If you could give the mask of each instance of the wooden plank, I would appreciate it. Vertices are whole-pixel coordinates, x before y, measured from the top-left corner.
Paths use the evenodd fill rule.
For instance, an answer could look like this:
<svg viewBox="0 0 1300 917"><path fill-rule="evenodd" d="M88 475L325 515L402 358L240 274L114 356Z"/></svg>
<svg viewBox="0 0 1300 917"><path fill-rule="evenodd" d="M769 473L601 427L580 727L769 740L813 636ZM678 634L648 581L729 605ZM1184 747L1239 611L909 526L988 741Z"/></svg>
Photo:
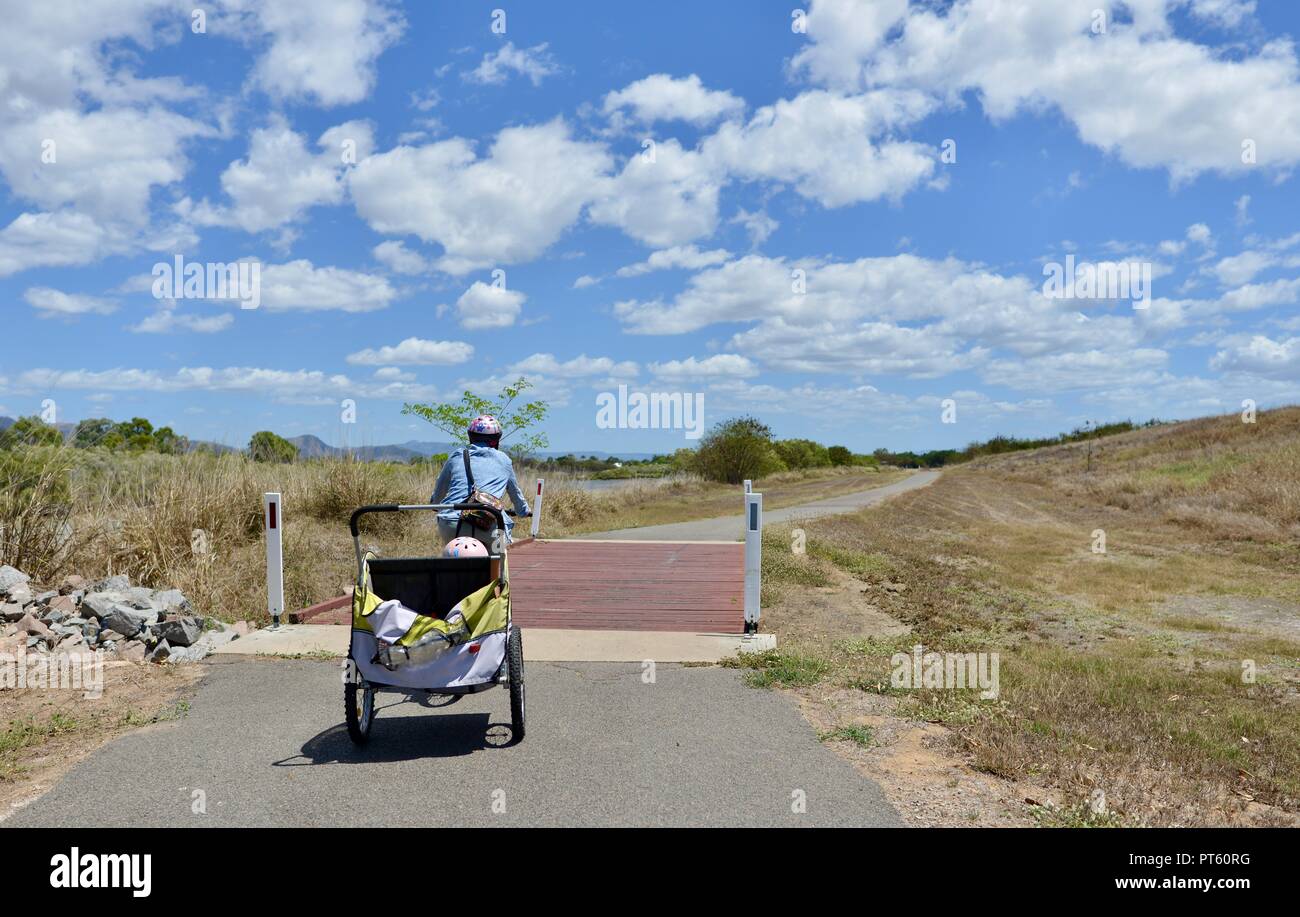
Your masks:
<svg viewBox="0 0 1300 917"><path fill-rule="evenodd" d="M648 630L703 633L743 633L743 545L739 543L683 543L536 541L531 539L511 546L509 558L513 618L521 627L614 630ZM298 619L309 624L350 624L349 597L345 596L297 612Z"/></svg>
<svg viewBox="0 0 1300 917"><path fill-rule="evenodd" d="M536 541L510 555L510 569L513 615L520 626L615 630L650 630L725 633L743 633L743 546L739 544L682 544L631 542Z"/></svg>

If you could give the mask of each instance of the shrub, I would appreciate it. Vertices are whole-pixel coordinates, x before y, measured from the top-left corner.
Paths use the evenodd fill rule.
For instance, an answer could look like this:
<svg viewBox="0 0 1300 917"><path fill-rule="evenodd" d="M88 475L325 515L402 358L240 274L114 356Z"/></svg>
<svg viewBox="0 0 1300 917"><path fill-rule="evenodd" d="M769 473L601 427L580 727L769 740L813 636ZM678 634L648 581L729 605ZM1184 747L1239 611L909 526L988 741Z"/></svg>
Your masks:
<svg viewBox="0 0 1300 917"><path fill-rule="evenodd" d="M715 425L701 440L694 461L694 470L706 479L731 484L738 484L747 479L757 479L786 468L773 445L772 433L769 427L753 417L738 417Z"/></svg>

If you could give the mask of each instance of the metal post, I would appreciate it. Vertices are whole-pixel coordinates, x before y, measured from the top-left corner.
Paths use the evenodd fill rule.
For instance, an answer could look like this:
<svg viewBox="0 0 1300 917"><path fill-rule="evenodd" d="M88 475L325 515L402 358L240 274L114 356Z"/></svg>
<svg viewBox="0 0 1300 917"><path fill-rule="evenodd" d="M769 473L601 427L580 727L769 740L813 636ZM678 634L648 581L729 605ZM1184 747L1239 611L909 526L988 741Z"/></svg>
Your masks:
<svg viewBox="0 0 1300 917"><path fill-rule="evenodd" d="M544 479L538 477L536 494L533 509L532 508L533 517L531 525L530 535L535 538L539 535L540 529L540 523L544 491Z"/></svg>
<svg viewBox="0 0 1300 917"><path fill-rule="evenodd" d="M284 607L283 584L283 560L282 539L283 519L281 497L281 493L265 493L263 503L266 538L267 573L267 592L268 610L272 619L272 626L278 629Z"/></svg>
<svg viewBox="0 0 1300 917"><path fill-rule="evenodd" d="M745 498L744 606L745 633L757 633L761 609L761 566L762 494L749 492Z"/></svg>

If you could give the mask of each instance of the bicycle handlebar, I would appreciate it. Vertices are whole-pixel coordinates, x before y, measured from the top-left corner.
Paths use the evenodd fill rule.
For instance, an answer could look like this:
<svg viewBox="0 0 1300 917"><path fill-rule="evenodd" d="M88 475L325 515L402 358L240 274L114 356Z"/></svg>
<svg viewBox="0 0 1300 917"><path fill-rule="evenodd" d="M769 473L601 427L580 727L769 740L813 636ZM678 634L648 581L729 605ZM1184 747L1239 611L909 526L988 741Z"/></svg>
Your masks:
<svg viewBox="0 0 1300 917"><path fill-rule="evenodd" d="M458 504L377 504L358 507L350 516L350 533L355 539L360 535L358 521L361 516L368 513L431 510L483 511L495 516L500 527L504 528L504 515L517 516L518 514L510 510L502 511L484 504L472 503L462 503Z"/></svg>

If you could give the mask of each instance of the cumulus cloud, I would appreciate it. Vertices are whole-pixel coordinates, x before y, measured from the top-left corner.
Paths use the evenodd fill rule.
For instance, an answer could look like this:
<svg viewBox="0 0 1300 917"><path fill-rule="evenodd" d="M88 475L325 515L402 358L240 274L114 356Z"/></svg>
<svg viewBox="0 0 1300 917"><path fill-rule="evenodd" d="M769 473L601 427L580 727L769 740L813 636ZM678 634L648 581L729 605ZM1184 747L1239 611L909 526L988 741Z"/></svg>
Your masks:
<svg viewBox="0 0 1300 917"><path fill-rule="evenodd" d="M397 291L381 276L330 266L315 267L309 260L299 259L282 264L265 264L261 269L261 306L270 310L301 310L305 311L336 310L347 312L363 312L386 308L397 295Z"/></svg>
<svg viewBox="0 0 1300 917"><path fill-rule="evenodd" d="M1268 378L1293 380L1300 379L1300 336L1275 340L1263 335L1235 335L1223 342L1225 346L1211 358L1210 365L1213 369L1225 372L1244 373Z"/></svg>
<svg viewBox="0 0 1300 917"><path fill-rule="evenodd" d="M260 35L269 38L269 43L258 59L252 73L253 83L277 99L306 101L326 107L355 103L365 99L375 84L375 63L382 52L400 37L406 24L398 12L384 0L321 0L312 4L310 13L292 5L275 2L256 3L246 8L247 14L240 22L241 27L251 19ZM249 34L241 29L238 34Z"/></svg>
<svg viewBox="0 0 1300 917"><path fill-rule="evenodd" d="M456 341L436 341L410 337L394 346L385 346L375 349L368 348L348 355L346 359L348 363L364 365L385 364L408 365L453 365L465 363L473 357L474 347L468 343Z"/></svg>
<svg viewBox="0 0 1300 917"><path fill-rule="evenodd" d="M718 219L718 197L724 176L700 152L684 149L675 139L655 143L653 148L634 155L617 175L602 184L600 197L590 208L593 222L614 225L633 238L652 246L671 246L714 233Z"/></svg>
<svg viewBox="0 0 1300 917"><path fill-rule="evenodd" d="M232 203L228 205L214 205L205 200L192 206L186 201L178 208L197 224L234 226L251 233L274 229L301 218L312 206L338 204L344 197L343 173L347 165L368 156L373 148L372 126L366 121L353 121L328 129L318 140L319 152L310 151L302 134L293 131L282 116L275 116L267 127L252 131L247 158L231 163L221 174L221 187Z"/></svg>
<svg viewBox="0 0 1300 917"><path fill-rule="evenodd" d="M207 316L182 313L179 308L179 304L176 300L165 299L159 301L156 311L128 329L134 333L148 333L161 334L185 331L196 333L216 333L230 328L234 322L234 317L229 313Z"/></svg>
<svg viewBox="0 0 1300 917"><path fill-rule="evenodd" d="M918 142L887 138L891 131L917 122L934 108L933 102L919 92L888 90L848 96L816 89L759 109L747 123L727 122L701 144L705 165L740 178L785 183L799 194L829 208L887 198L896 199L933 175L937 159L932 149Z"/></svg>
<svg viewBox="0 0 1300 917"><path fill-rule="evenodd" d="M88 314L110 314L118 308L114 301L98 297L81 294L72 294L48 287L33 287L24 292L24 298L37 312L40 317L45 318L67 317Z"/></svg>
<svg viewBox="0 0 1300 917"><path fill-rule="evenodd" d="M517 320L526 297L522 292L476 280L457 300L456 307L460 325L467 329L491 329L509 327Z"/></svg>
<svg viewBox="0 0 1300 917"><path fill-rule="evenodd" d="M349 187L359 215L376 231L387 234L411 234L444 248L437 267L454 274L491 266L534 260L578 219L612 162L603 145L573 139L566 123L558 119L539 125L507 128L499 132L484 156L478 156L469 140L456 138L417 147L402 146L368 157L349 173Z"/></svg>
<svg viewBox="0 0 1300 917"><path fill-rule="evenodd" d="M680 269L695 270L723 263L731 258L731 253L724 249L704 251L693 245L674 247L653 252L643 261L622 267L615 272L618 277L631 277L662 270Z"/></svg>
<svg viewBox="0 0 1300 917"><path fill-rule="evenodd" d="M754 363L746 357L735 354L719 354L703 359L698 359L692 356L685 359L651 363L648 368L654 377L668 381L751 377L758 374L758 370Z"/></svg>
<svg viewBox="0 0 1300 917"><path fill-rule="evenodd" d="M629 117L643 124L680 120L700 127L743 113L745 105L743 100L729 92L707 89L696 73L679 79L660 73L643 78L618 91L608 93L603 100L603 110L608 117Z"/></svg>
<svg viewBox="0 0 1300 917"><path fill-rule="evenodd" d="M432 386L380 379L373 382L354 380L344 374L305 369L285 370L237 366L218 368L201 366L182 368L171 373L122 366L105 370L34 368L15 375L12 387L40 391L77 390L173 393L178 392L227 392L293 403L336 403L339 397L366 397L416 400L441 397Z"/></svg>
<svg viewBox="0 0 1300 917"><path fill-rule="evenodd" d="M516 48L512 42L507 41L499 50L485 54L477 68L462 75L467 81L483 84L496 85L505 84L512 74L526 77L534 86L538 86L546 77L558 74L559 68L554 59L547 51L548 43L543 43L531 48Z"/></svg>
<svg viewBox="0 0 1300 917"><path fill-rule="evenodd" d="M391 270L397 273L409 275L416 275L426 273L432 269L431 263L423 256L407 248L401 241L389 240L376 245L371 251L375 258Z"/></svg>
<svg viewBox="0 0 1300 917"><path fill-rule="evenodd" d="M1300 72L1292 42L1280 38L1243 53L1226 53L1178 36L1168 15L1182 0L1122 4L1116 0L1045 0L1028 5L1015 0L960 0L944 7L890 0L865 10L853 0L815 0L806 20L809 43L792 61L797 71L843 92L866 87L917 88L937 99L954 102L973 89L988 117L1001 121L1023 111L1057 110L1072 123L1085 143L1115 154L1130 166L1166 168L1175 180L1185 180L1205 171L1242 173L1258 166L1275 171L1291 169L1300 159ZM1239 22L1240 4L1207 0L1193 10L1222 24ZM1106 30L1093 33L1094 9L1105 12ZM1113 91L1116 73L1123 73L1123 92Z"/></svg>

